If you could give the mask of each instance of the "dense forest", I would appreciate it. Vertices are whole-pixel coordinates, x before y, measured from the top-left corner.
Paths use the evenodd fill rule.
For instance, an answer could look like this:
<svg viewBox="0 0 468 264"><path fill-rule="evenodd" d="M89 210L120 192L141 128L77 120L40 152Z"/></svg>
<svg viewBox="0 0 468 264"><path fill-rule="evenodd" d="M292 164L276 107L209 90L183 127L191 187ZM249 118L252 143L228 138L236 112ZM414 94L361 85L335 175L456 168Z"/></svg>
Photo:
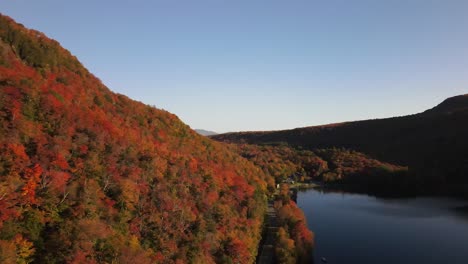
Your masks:
<svg viewBox="0 0 468 264"><path fill-rule="evenodd" d="M339 182L360 184L370 191L377 190L411 193L415 194L436 193L455 195L466 195L468 191L468 178L466 174L468 170L468 101L468 95L462 95L447 99L438 106L419 114L394 118L360 121L279 131L247 132L230 133L212 136L216 140L233 143L278 146L285 145L297 151L307 150L312 151L326 161L335 160L332 165L338 168L343 166L348 167L347 171L339 170L323 175L324 179L341 179L343 175L350 175ZM374 164L377 169L362 171L356 168L362 167L364 160L373 160L369 164ZM339 161L343 157L347 158L349 165Z"/></svg>
<svg viewBox="0 0 468 264"><path fill-rule="evenodd" d="M312 251L314 242L313 233L308 230L306 220L303 212L297 207L295 202L291 200L291 197L288 184L281 184L279 192L274 201L274 207L277 212L280 226L277 235L277 243L275 248L277 263L299 263L304 264L311 263L312 259Z"/></svg>
<svg viewBox="0 0 468 264"><path fill-rule="evenodd" d="M353 191L370 193L383 196L415 195L422 193L419 187L414 187L418 184L416 178L410 174L407 167L384 162L374 159L362 153L342 148L338 148L307 150L294 148L285 144L262 145L244 144L230 144L231 149L260 167L263 171L278 183L292 181L305 183L309 182L324 183L324 187L346 189Z"/></svg>
<svg viewBox="0 0 468 264"><path fill-rule="evenodd" d="M252 263L256 258L268 196L274 190L275 182L271 176L223 144L197 134L171 113L134 101L123 95L113 93L83 67L79 61L56 42L37 31L27 29L8 17L0 15L0 263ZM297 232L311 233L303 226ZM294 203L291 210L298 210Z"/></svg>

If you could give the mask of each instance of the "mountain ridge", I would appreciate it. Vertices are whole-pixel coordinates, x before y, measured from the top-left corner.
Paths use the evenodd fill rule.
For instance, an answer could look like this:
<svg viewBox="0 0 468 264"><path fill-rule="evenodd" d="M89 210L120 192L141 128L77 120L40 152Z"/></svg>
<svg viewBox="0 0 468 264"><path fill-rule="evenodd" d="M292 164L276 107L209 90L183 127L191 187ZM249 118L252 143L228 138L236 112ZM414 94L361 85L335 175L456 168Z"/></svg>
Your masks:
<svg viewBox="0 0 468 264"><path fill-rule="evenodd" d="M235 131L223 133L218 133L219 136L225 135L247 133L255 134L268 133L283 132L287 131L307 129L320 128L327 128L336 127L347 124L351 123L371 121L376 120L384 120L404 117L408 117L421 114L427 114L432 113L443 114L466 110L468 107L468 94L463 94L461 95L453 96L446 99L434 107L415 114L409 114L400 116L376 118L356 120L322 124L299 127L281 129L269 130L255 130Z"/></svg>
<svg viewBox="0 0 468 264"><path fill-rule="evenodd" d="M210 137L223 142L257 144L286 143L293 147L308 149L344 148L361 152L382 161L409 167L410 173L418 178L418 182L431 185L435 188L438 183L445 185L468 185L468 178L465 174L468 169L468 140L465 135L468 134L468 95L462 95L449 98L433 108L417 114L390 118L365 120L318 126L298 128L289 130L229 133Z"/></svg>
<svg viewBox="0 0 468 264"><path fill-rule="evenodd" d="M433 108L430 109L423 112L423 114L431 114L436 113L443 114L441 113L450 114L459 111L464 111L468 109L468 94L465 94L461 95L450 97L446 99L442 102Z"/></svg>
<svg viewBox="0 0 468 264"><path fill-rule="evenodd" d="M255 259L266 204L265 197L267 186L272 184L266 175L250 162L231 151L222 144L199 135L173 114L130 99L124 95L113 93L93 75L69 52L40 32L28 29L6 16L0 15L0 206L0 263L179 263L186 261L205 263L226 262L252 263Z"/></svg>

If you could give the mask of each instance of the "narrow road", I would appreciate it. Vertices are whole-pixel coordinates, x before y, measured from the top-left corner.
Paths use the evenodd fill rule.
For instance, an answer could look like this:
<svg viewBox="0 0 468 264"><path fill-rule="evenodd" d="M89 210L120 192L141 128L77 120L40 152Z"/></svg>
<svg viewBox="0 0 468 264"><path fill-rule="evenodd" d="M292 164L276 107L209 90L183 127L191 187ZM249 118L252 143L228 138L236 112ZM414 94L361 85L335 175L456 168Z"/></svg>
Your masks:
<svg viewBox="0 0 468 264"><path fill-rule="evenodd" d="M278 228L278 223L277 216L275 210L273 206L273 201L269 201L268 204L266 224L266 237L260 249L260 254L258 259L257 264L271 264L276 263L275 256L275 249L276 239Z"/></svg>

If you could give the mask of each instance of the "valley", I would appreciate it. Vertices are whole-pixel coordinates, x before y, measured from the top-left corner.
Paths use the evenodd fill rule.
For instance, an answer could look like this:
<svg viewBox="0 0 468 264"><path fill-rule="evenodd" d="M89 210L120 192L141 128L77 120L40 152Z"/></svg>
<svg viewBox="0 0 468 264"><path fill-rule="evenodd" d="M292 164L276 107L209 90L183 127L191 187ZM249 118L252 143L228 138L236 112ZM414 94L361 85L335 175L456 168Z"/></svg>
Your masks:
<svg viewBox="0 0 468 264"><path fill-rule="evenodd" d="M170 59L155 49L139 57L180 63L172 73L164 67L141 70L129 68L130 75L150 71L152 80L131 79L136 90L144 81L167 84L181 72L192 78L175 88L175 94L163 95L153 90L140 94L140 98L158 98L161 108L137 101L108 87L68 50L42 32L29 28L0 13L0 264L79 263L241 264L372 263L465 263L468 257L464 247L468 242L468 93L454 96L423 112L402 116L346 122L273 131L250 131L219 134L211 130L193 129L183 121L196 119L191 114L200 107L207 107L206 115L224 121L247 108L253 101L260 113L246 109L249 120L241 120L250 126L265 119L250 120L276 108L287 109L282 103L291 99L281 98L267 111L259 103L270 103L270 91L249 89L241 97L234 82L224 81L226 87L203 94L199 88L206 85L196 70L210 68L210 78L221 78L222 67L204 61L189 68L184 62L203 48L197 46ZM218 114L218 98L239 99L236 111ZM185 120L161 107L181 107L190 118ZM303 111L295 115L272 117L275 123L301 116ZM247 66L241 63L223 77L228 78ZM196 87L190 91L182 89L184 85ZM254 79L250 72L241 78ZM297 106L305 102L295 97ZM169 46L189 43L176 41ZM274 80L277 74L265 74Z"/></svg>

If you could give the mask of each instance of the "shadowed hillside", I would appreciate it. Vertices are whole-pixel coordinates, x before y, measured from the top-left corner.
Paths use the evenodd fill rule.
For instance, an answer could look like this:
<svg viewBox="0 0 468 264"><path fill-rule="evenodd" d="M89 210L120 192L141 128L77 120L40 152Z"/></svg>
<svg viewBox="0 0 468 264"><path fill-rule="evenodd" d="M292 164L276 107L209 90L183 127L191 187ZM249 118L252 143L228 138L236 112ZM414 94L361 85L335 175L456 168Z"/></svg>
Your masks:
<svg viewBox="0 0 468 264"><path fill-rule="evenodd" d="M431 187L454 185L458 187L468 184L468 132L468 95L461 95L446 100L434 108L419 114L393 118L359 121L278 131L227 133L221 135L213 136L214 139L227 142L239 143L264 144L284 142L294 147L298 147L312 150L339 147L358 151L380 160L409 167L410 172L421 186L426 185Z"/></svg>
<svg viewBox="0 0 468 264"><path fill-rule="evenodd" d="M113 93L83 67L78 60L56 42L36 31L27 29L5 16L0 16L0 263L249 263L255 260L266 203L267 176L251 163L218 143L197 134L174 115L132 100L122 95Z"/></svg>

